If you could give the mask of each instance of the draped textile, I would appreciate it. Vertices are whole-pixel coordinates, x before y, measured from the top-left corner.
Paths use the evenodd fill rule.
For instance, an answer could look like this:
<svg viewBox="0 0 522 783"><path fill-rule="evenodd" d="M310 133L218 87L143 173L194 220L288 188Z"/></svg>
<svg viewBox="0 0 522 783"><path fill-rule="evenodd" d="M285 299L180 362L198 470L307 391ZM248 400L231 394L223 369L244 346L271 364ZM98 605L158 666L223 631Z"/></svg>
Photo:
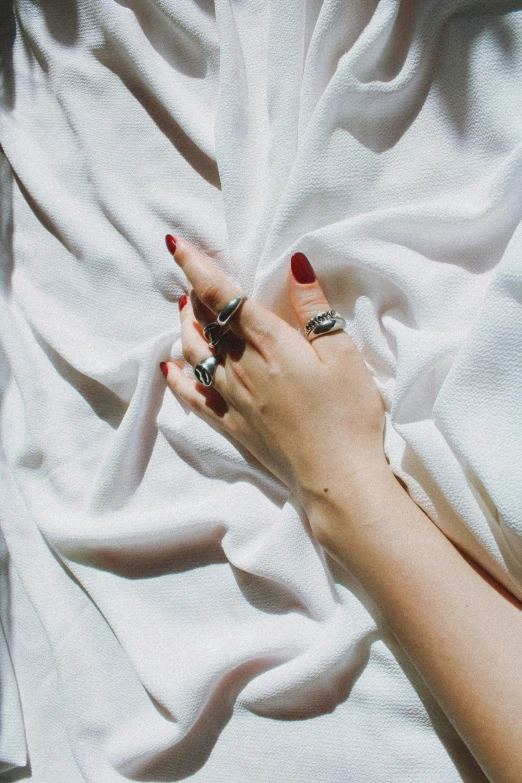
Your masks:
<svg viewBox="0 0 522 783"><path fill-rule="evenodd" d="M101 0L1 1L1 227L2 462L0 628L0 778L41 783L114 783L125 780L248 783L405 783L476 783L484 777L358 584L320 550L295 499L241 449L189 412L166 388L159 361L182 356L177 303L186 282L163 245L166 232L192 240L251 297L295 324L284 286L291 253L307 253L332 305L344 316L386 403L386 455L415 500L452 541L522 599L522 418L520 401L522 354L522 2L461 0Z"/></svg>

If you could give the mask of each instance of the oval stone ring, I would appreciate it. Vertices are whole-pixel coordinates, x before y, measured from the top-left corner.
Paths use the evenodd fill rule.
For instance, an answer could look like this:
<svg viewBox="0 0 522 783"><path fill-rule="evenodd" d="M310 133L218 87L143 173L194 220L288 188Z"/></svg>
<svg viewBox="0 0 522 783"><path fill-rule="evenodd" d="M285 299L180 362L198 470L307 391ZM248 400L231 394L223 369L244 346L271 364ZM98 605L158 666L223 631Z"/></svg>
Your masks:
<svg viewBox="0 0 522 783"><path fill-rule="evenodd" d="M227 303L217 316L217 324L222 327L226 325L237 311L242 303L247 297L243 295L239 295L241 296L236 297Z"/></svg>
<svg viewBox="0 0 522 783"><path fill-rule="evenodd" d="M306 337L310 342L320 336L332 332L344 330L347 321L334 310L330 310L319 313L310 319L305 325Z"/></svg>
<svg viewBox="0 0 522 783"><path fill-rule="evenodd" d="M206 325L203 330L205 338L208 340L211 347L216 348L221 342L228 333L229 330L222 330L222 328L218 322L214 321Z"/></svg>
<svg viewBox="0 0 522 783"><path fill-rule="evenodd" d="M212 355L198 363L194 368L194 373L198 382L207 387L212 385L215 372L220 360L220 357L216 355Z"/></svg>

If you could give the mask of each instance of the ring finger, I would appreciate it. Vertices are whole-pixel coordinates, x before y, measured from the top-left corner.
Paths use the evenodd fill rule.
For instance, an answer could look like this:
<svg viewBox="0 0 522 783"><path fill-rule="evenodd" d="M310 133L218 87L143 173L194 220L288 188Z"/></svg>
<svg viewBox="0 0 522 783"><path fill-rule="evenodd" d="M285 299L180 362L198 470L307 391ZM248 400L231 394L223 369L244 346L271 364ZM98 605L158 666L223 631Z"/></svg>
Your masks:
<svg viewBox="0 0 522 783"><path fill-rule="evenodd" d="M180 299L180 309L181 335L183 350L183 358L194 368L201 362L213 355L218 354L210 348L204 337L200 326L196 319L190 297L185 296ZM221 360L215 369L211 385L226 399L226 376L224 367Z"/></svg>

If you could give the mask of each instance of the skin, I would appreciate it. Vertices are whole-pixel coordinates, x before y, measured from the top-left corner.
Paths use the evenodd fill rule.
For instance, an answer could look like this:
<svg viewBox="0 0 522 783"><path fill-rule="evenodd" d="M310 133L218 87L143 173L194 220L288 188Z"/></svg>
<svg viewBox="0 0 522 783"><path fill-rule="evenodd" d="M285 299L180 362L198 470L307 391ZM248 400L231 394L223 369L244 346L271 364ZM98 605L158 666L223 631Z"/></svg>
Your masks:
<svg viewBox="0 0 522 783"><path fill-rule="evenodd" d="M390 470L383 449L384 412L381 397L363 360L351 338L343 332L324 335L309 343L296 329L247 298L231 322L222 362L216 370L213 387L206 389L183 373L183 363L168 362L167 383L173 392L212 425L240 443L292 490L303 506L318 542L361 582L491 783L520 783L522 779L522 607L514 597L460 552L415 504ZM178 238L174 259L189 280L190 299L181 312L183 356L192 367L210 354L202 329L240 291L188 242ZM288 270L288 293L299 324L303 327L312 316L330 308L318 282L299 284Z"/></svg>

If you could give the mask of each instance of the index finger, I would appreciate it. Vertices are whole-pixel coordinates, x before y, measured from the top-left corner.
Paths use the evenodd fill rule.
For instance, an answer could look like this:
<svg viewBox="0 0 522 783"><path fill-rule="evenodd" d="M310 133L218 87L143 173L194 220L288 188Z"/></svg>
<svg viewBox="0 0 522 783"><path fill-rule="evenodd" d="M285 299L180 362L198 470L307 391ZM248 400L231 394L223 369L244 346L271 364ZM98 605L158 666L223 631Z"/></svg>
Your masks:
<svg viewBox="0 0 522 783"><path fill-rule="evenodd" d="M211 311L216 315L231 301L242 294L238 286L229 281L213 264L190 243L184 239L168 235L167 246L176 262L185 274L199 300ZM260 337L273 337L279 326L279 318L249 299L245 299L239 309L227 325L231 329L241 336L254 341Z"/></svg>

